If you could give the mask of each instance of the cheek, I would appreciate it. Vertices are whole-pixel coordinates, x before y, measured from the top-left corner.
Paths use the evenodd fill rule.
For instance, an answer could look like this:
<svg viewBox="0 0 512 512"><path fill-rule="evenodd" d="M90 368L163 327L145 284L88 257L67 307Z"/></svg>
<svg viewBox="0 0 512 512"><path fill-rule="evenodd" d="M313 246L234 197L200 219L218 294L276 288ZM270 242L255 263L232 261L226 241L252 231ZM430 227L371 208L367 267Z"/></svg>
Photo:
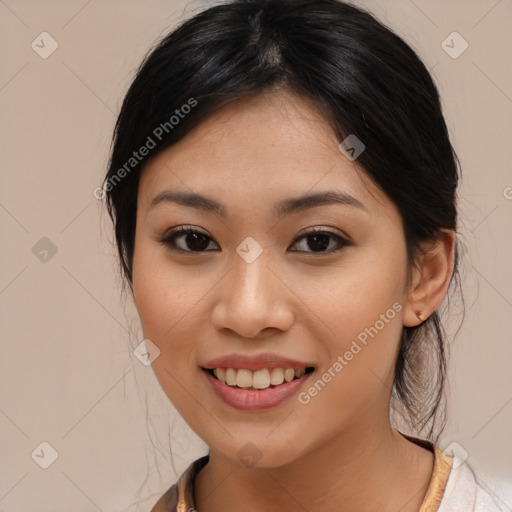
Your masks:
<svg viewBox="0 0 512 512"><path fill-rule="evenodd" d="M169 376L171 375L181 383L186 376L185 368L190 368L193 352L190 345L199 337L194 334L194 327L201 325L197 305L200 300L201 292L196 285L191 286L186 274L172 269L162 256L141 249L134 255L133 278L134 301L140 320L144 337L151 340L160 350L160 354L152 366L160 382L165 382L164 390L176 388L177 383Z"/></svg>
<svg viewBox="0 0 512 512"><path fill-rule="evenodd" d="M395 307L390 303L381 309L359 311L348 303L345 311L337 312L334 330L339 334L331 339L326 347L327 358L315 377L299 398L311 417L322 418L322 425L330 425L335 429L342 428L363 417L367 417L365 411L375 420L382 412L392 388L393 376L401 332L400 303L394 302ZM379 316L382 310L383 317Z"/></svg>
<svg viewBox="0 0 512 512"><path fill-rule="evenodd" d="M133 280L134 300L141 322L146 337L153 338L163 344L168 344L180 331L183 324L188 324L195 313L195 307L206 293L207 285L203 280L197 278L197 273L192 266L178 267L170 263L164 249L154 246L148 242L143 242L135 249L133 268Z"/></svg>
<svg viewBox="0 0 512 512"><path fill-rule="evenodd" d="M134 253L133 278L134 301L139 316L144 337L152 341L160 349L160 354L151 366L161 386L173 404L186 416L186 412L192 405L190 395L198 384L197 380L199 375L197 347L200 341L205 339L204 331L208 324L208 294L218 280L218 273L198 274L197 265L181 265L171 264L165 252L146 243L141 243Z"/></svg>
<svg viewBox="0 0 512 512"><path fill-rule="evenodd" d="M334 338L340 338L346 341L355 338L361 333L378 323L377 328L385 337L390 330L388 326L392 323L400 323L401 316L400 311L403 307L404 296L403 291L405 279L405 260L401 254L369 252L360 253L334 275L329 276L329 283L323 283L315 297L322 317L333 333ZM385 321L386 329L382 328ZM393 307L396 302L398 306ZM402 265L400 260L404 260Z"/></svg>
<svg viewBox="0 0 512 512"><path fill-rule="evenodd" d="M139 315L144 337L149 339L158 346L161 352L160 357L160 362L174 369L183 365L187 365L193 353L192 349L195 343L200 337L201 322L205 321L204 313L196 306L202 297L193 290L187 291L187 287L178 286L175 279L160 279L152 277L145 280L143 285L138 286L136 298L136 307Z"/></svg>
<svg viewBox="0 0 512 512"><path fill-rule="evenodd" d="M334 404L334 407L325 408L325 412L334 420L339 421L340 410L350 414L363 407L382 391L387 392L392 384L392 376L400 342L402 327L402 314L404 298L402 294L405 272L400 264L403 255L381 253L380 258L370 254L339 274L338 278L331 281L328 292L321 301L320 316L329 328L330 335L322 341L327 354L327 361L321 371L317 388L322 390L322 402Z"/></svg>
<svg viewBox="0 0 512 512"><path fill-rule="evenodd" d="M194 329L198 329L200 318L194 305L197 301L196 295L187 296L187 286L177 285L176 280L153 267L151 272L139 272L136 281L134 272L134 295L144 337L151 340L160 350L160 355L152 362L152 369L162 389L170 401L185 419L192 422L198 411L190 397L198 395L194 391L196 375L192 370L197 364L195 359L194 340L200 338L199 331L195 334Z"/></svg>

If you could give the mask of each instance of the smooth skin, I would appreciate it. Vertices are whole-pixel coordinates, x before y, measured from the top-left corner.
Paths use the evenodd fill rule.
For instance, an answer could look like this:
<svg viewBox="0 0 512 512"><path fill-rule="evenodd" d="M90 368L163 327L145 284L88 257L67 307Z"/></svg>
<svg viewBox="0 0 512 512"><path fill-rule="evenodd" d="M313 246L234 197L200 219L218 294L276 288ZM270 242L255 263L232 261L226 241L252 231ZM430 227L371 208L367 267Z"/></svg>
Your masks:
<svg viewBox="0 0 512 512"><path fill-rule="evenodd" d="M403 326L417 325L441 304L453 273L455 233L447 230L418 257L414 268L408 268L402 219L394 203L352 162L341 153L332 129L311 103L284 90L274 90L224 107L178 142L149 161L143 171L139 185L133 273L133 296L144 333L162 352L152 365L159 383L184 420L210 448L210 462L196 478L195 495L197 512L229 512L244 509L271 511L418 512L434 470L432 453L403 438L390 425L389 415L393 373ZM313 364L316 369L309 382L313 382L347 351L357 335L376 322L397 301L403 308L306 406L293 397L278 406L264 411L242 411L228 406L213 392L200 367L212 358L234 353L255 354L270 352ZM323 191L338 191L355 197L363 206L336 203L319 205L277 217L273 206L282 200ZM165 200L150 208L153 199L165 190L201 194L223 205L226 216ZM187 243L186 233L166 245L161 240L175 226L186 226L206 234L202 244ZM250 235L264 251L249 264L235 250ZM247 468L236 453L249 442L256 446L261 457L255 466ZM300 236L311 227L330 232L323 253L309 236ZM336 234L350 241L340 245Z"/></svg>

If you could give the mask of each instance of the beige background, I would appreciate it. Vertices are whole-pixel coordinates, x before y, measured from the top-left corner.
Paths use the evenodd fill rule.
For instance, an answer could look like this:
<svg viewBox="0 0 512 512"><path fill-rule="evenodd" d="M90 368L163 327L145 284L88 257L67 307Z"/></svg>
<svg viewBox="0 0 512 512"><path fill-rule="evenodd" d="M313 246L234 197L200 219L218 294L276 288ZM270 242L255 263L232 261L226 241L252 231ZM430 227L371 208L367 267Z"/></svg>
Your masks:
<svg viewBox="0 0 512 512"><path fill-rule="evenodd" d="M137 318L131 304L121 302L108 217L101 214L101 203L93 197L93 189L102 183L116 111L138 64L154 41L181 19L200 9L202 3L177 0L124 1L0 0L1 67L0 71L1 153L0 220L3 249L0 253L1 354L0 361L0 512L146 511L187 465L207 449L174 412L149 369L141 365L131 351L141 340ZM441 447L455 441L469 453L469 461L495 478L512 483L512 265L512 194L511 151L512 119L512 0L392 1L359 1L405 38L432 69L441 92L453 141L463 166L461 235L468 249L464 273L467 308L466 321L454 344L450 378L451 401L450 420ZM470 44L461 56L453 60L440 45L455 30ZM45 30L58 42L58 49L44 60L30 45ZM39 445L47 441L58 453L57 461L44 470L35 461L49 461L50 450ZM46 236L58 250L41 261L49 246ZM168 453L171 436L174 468ZM146 414L154 419L147 426Z"/></svg>

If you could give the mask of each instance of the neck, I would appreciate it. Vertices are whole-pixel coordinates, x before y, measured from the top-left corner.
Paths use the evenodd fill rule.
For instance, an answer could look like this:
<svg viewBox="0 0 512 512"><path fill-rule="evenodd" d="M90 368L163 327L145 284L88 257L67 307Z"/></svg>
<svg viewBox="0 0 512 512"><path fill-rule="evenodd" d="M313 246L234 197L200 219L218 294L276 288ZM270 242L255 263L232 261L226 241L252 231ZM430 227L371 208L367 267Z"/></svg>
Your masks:
<svg viewBox="0 0 512 512"><path fill-rule="evenodd" d="M384 425L367 422L367 429L354 424L335 437L314 450L286 465L272 468L244 468L211 451L210 460L197 476L195 484L196 509L201 512L227 512L238 511L251 503L251 509L272 511L285 510L311 510L355 512L384 512L389 511L418 512L430 482L433 466L433 453L407 440L391 427L388 420Z"/></svg>

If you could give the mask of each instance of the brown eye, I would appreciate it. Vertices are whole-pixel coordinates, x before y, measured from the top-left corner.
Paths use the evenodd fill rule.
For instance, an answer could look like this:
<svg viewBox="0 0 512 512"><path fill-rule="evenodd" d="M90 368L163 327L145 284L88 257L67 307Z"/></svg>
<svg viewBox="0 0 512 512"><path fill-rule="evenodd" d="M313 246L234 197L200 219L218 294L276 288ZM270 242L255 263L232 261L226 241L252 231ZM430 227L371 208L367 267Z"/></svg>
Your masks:
<svg viewBox="0 0 512 512"><path fill-rule="evenodd" d="M181 226L174 229L163 237L160 242L170 249L182 252L205 252L209 251L208 247L213 240L209 236L202 232L195 229L192 229Z"/></svg>
<svg viewBox="0 0 512 512"><path fill-rule="evenodd" d="M218 249L212 238L205 233L201 231L183 226L179 226L168 233L158 241L171 250L186 253L195 253L208 252ZM293 245L302 245L302 248L296 249L292 249L292 252L325 253L330 254L338 251L347 246L352 245L349 241L339 235L332 232L316 228L307 232L296 238ZM216 247L209 248L212 241Z"/></svg>
<svg viewBox="0 0 512 512"><path fill-rule="evenodd" d="M302 244L302 249L291 251L295 252L330 253L336 252L346 246L351 245L347 240L339 235L332 232L319 229L313 229L305 233L304 233L294 241L294 245L296 245L298 241L305 240L307 242ZM338 248L332 249L333 245Z"/></svg>

